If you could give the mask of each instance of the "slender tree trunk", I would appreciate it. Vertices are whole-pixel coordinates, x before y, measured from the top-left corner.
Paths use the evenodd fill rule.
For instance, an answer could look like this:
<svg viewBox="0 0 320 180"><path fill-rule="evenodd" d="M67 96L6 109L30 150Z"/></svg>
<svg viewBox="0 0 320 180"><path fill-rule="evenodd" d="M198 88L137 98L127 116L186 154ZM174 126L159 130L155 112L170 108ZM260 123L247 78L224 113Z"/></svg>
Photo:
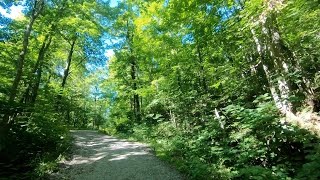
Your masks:
<svg viewBox="0 0 320 180"><path fill-rule="evenodd" d="M70 118L71 120L70 115L70 110L68 106L66 109L66 121L67 125L70 125L71 123L71 121Z"/></svg>
<svg viewBox="0 0 320 180"><path fill-rule="evenodd" d="M138 122L141 120L141 112L139 96L135 91L137 90L137 84L136 79L137 81L136 72L136 61L135 57L132 56L131 59L131 78L133 82L132 86L134 93L133 97L134 111L135 117Z"/></svg>
<svg viewBox="0 0 320 180"><path fill-rule="evenodd" d="M17 60L17 66L16 75L14 79L13 84L11 88L9 99L9 102L10 104L15 101L14 100L16 97L18 89L19 84L22 76L24 63L26 53L27 53L29 41L29 38L35 19L36 18L32 17L25 31L23 43L23 47L21 51Z"/></svg>
<svg viewBox="0 0 320 180"><path fill-rule="evenodd" d="M169 110L170 118L175 128L177 128L178 127L176 119L174 112L173 113L171 109Z"/></svg>
<svg viewBox="0 0 320 180"><path fill-rule="evenodd" d="M132 87L133 92L134 90L133 100L133 104L134 114L136 121L140 122L141 120L141 108L140 103L139 96L136 92L137 88L138 90L137 79L137 66L136 57L134 56L133 43L133 38L134 34L130 31L131 27L130 26L129 20L127 20L127 30L126 39L129 45L130 55L129 59L131 68L130 75L131 73Z"/></svg>
<svg viewBox="0 0 320 180"><path fill-rule="evenodd" d="M47 35L42 45L38 54L38 56L36 64L32 72L32 76L37 75L35 77L35 79L32 77L25 92L23 97L21 98L20 102L28 103L31 102L32 104L35 103L36 98L37 96L41 78L42 74L42 69L44 61L45 55L51 43L52 37L48 35Z"/></svg>
<svg viewBox="0 0 320 180"><path fill-rule="evenodd" d="M67 65L64 71L64 74L63 79L61 85L62 88L64 88L68 77L70 72L70 68L72 60L72 58L74 51L76 40L76 38L74 38L74 40L72 42L70 50L68 56L67 61Z"/></svg>
<svg viewBox="0 0 320 180"><path fill-rule="evenodd" d="M201 50L202 49L198 46L200 45L197 46L197 51L199 60L200 68L200 87L201 85L205 92L209 91L208 90L207 81L206 79L204 67L203 62L204 64L203 56Z"/></svg>
<svg viewBox="0 0 320 180"><path fill-rule="evenodd" d="M39 15L39 14L42 10L44 5L44 2L40 0L35 0L35 2L33 8L31 17L29 23L26 27L24 34L23 41L23 45L17 60L17 66L16 75L14 79L13 84L11 88L11 92L9 98L9 104L13 103L15 99L17 94L18 88L23 72L24 63L26 54L27 54L29 42L30 35L33 27L33 25L36 19Z"/></svg>
<svg viewBox="0 0 320 180"><path fill-rule="evenodd" d="M67 79L70 73L70 67L72 62L72 58L74 51L76 40L76 38L74 38L71 44L71 46L68 56L67 61L67 65L64 71L64 74L63 79L61 85L62 89L64 89L66 84ZM67 107L66 110L66 120L69 125L70 123L70 114L69 107ZM59 97L59 101L61 100L62 96L61 94Z"/></svg>
<svg viewBox="0 0 320 180"><path fill-rule="evenodd" d="M72 40L71 45L71 47L69 51L67 59L67 63L66 67L64 71L63 78L61 83L61 87L60 94L58 94L57 98L56 109L59 111L65 112L62 108L61 104L63 92L64 89L67 81L67 79L70 73L70 69L72 61L73 53L74 53L75 45L77 39L76 37ZM69 116L67 111L66 117L68 124L69 122L70 117ZM68 111L68 110L69 109L65 110Z"/></svg>
<svg viewBox="0 0 320 180"><path fill-rule="evenodd" d="M177 80L178 86L180 91L183 92L182 80L181 76L182 78L180 70L178 70L177 75Z"/></svg>

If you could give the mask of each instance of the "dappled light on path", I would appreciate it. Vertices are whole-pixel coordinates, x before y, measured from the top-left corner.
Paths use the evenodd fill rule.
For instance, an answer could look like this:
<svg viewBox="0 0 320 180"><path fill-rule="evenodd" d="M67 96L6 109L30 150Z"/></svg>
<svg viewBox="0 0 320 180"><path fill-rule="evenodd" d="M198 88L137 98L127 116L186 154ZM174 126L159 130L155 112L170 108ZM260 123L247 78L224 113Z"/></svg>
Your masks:
<svg viewBox="0 0 320 180"><path fill-rule="evenodd" d="M150 149L144 144L117 139L109 136L104 135L95 131L83 130L71 131L75 138L75 151L72 159L61 162L62 170L51 179L88 179L103 179L107 180L135 179L182 179L182 176L176 171L171 168L165 163L156 158L153 154L150 153Z"/></svg>

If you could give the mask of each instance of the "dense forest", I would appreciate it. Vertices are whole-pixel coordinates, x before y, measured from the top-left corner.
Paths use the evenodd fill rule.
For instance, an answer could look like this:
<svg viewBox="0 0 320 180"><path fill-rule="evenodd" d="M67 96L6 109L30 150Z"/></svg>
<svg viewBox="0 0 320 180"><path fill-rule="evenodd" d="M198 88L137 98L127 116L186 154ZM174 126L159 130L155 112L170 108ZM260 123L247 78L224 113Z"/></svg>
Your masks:
<svg viewBox="0 0 320 180"><path fill-rule="evenodd" d="M97 129L107 134L147 142L154 148L156 155L172 164L191 179L320 179L320 115L320 5L320 0L129 0L1 0L0 5L1 10L0 23L0 177L26 177L36 179L56 170L56 164L70 149L72 139L69 134L69 129ZM14 13L12 7L20 7L21 11L14 19L7 15Z"/></svg>

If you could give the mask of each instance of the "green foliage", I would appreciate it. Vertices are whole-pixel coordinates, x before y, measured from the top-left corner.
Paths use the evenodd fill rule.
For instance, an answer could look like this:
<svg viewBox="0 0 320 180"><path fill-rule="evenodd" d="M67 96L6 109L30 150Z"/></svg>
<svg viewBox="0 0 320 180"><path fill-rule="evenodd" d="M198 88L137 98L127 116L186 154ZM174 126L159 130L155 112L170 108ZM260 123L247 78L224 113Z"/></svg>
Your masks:
<svg viewBox="0 0 320 180"><path fill-rule="evenodd" d="M116 93L105 129L113 134L123 133L138 140L150 142L156 149L158 155L174 163L180 169L188 173L192 179L286 179L312 177L316 178L319 174L311 167L318 167L316 145L319 140L312 133L289 124L283 116L296 113L307 106L315 112L319 112L318 70L318 23L315 19L319 13L316 1L297 0L293 1L264 1L260 0L238 1L219 1L171 0L166 3L156 1L145 3L129 1L124 2L126 14L119 15L115 29L127 35L110 63L110 76L107 81ZM135 121L136 106L134 94L142 100L141 108L142 121ZM132 57L134 57L134 63L132 67Z"/></svg>
<svg viewBox="0 0 320 180"><path fill-rule="evenodd" d="M36 105L34 110L36 111L23 113L16 118L8 137L9 141L6 148L7 151L2 152L7 155L3 160L7 163L12 164L14 168L6 168L4 169L7 176L19 176L27 170L36 168L35 177L45 175L49 172L43 170L42 164L48 164L52 167L58 157L65 154L70 147L71 139L69 136L68 130L61 120L61 116L53 111L50 111L50 106L41 107ZM21 167L25 167L25 171L21 171Z"/></svg>
<svg viewBox="0 0 320 180"><path fill-rule="evenodd" d="M1 12L0 41L1 57L0 68L0 162L0 179L3 177L16 178L23 175L32 180L57 170L57 162L66 152L70 148L71 138L69 134L69 128L98 128L104 121L104 115L107 103L103 99L99 85L103 78L103 73L89 69L89 65L105 63L104 51L97 47L102 34L102 22L95 18L100 15L101 11L97 12L99 5L105 6L106 12L109 7L104 5L108 2L84 1L73 2L68 0L64 1L49 0L50 1L34 0L30 1L18 1L24 9L20 17L13 19L4 18ZM5 4L1 2L1 6L9 9L12 3L5 2ZM109 14L104 11L104 15ZM101 72L104 69L100 67Z"/></svg>
<svg viewBox="0 0 320 180"><path fill-rule="evenodd" d="M305 123L313 124L311 129L319 127L320 95L319 68L319 3L315 0L279 1L275 0L217 1L180 0L160 1L121 1L116 8L111 8L108 1L33 0L29 1L18 1L25 9L24 15L11 21L0 16L0 115L0 156L6 159L0 165L15 171L36 169L36 173L41 176L55 170L55 160L68 149L70 138L67 133L69 128L99 128L109 134L125 136L151 143L159 156L171 162L194 179L319 179L319 139L311 132L289 124L285 116L291 115ZM310 111L310 117L298 116L304 108ZM7 8L13 4L6 0L1 6ZM106 49L115 55L105 58ZM17 163L26 166L16 168Z"/></svg>
<svg viewBox="0 0 320 180"><path fill-rule="evenodd" d="M311 147L314 145L317 147L312 150L308 150L311 152L309 152L310 154L306 156L307 163L304 164L300 171L298 171L298 175L297 178L300 179L318 179L320 178L320 174L318 170L320 166L320 148L319 144L312 144Z"/></svg>
<svg viewBox="0 0 320 180"><path fill-rule="evenodd" d="M178 169L188 174L191 179L287 179L309 177L318 177L319 173L315 170L319 165L317 148L315 148L315 144L319 142L318 138L304 130L285 124L280 123L279 116L275 107L269 96L264 95L259 97L255 101L256 107L251 109L238 105L230 105L224 109L224 116L223 120L226 124L225 128L221 128L218 119L212 118L204 123L206 125L196 126L188 130L181 127L176 128L172 122L165 121L152 125L141 124L133 127L132 133L126 133L131 137L137 140L149 142L155 149L158 156L175 164Z"/></svg>

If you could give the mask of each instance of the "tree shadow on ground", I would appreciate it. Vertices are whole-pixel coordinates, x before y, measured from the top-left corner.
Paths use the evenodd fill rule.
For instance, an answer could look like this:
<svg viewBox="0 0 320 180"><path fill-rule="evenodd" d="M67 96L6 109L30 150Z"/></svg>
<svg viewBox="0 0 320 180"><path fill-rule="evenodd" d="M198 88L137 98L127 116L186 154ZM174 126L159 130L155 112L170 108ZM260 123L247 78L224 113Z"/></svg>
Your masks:
<svg viewBox="0 0 320 180"><path fill-rule="evenodd" d="M132 180L137 179L155 179L166 179L170 180L183 179L180 174L165 163L161 161L154 156L146 145L139 143L122 140L100 134L94 131L71 131L75 137L75 151L71 160L63 162L61 164L63 168L60 172L53 175L52 179L79 179L112 180L121 180L128 179Z"/></svg>

